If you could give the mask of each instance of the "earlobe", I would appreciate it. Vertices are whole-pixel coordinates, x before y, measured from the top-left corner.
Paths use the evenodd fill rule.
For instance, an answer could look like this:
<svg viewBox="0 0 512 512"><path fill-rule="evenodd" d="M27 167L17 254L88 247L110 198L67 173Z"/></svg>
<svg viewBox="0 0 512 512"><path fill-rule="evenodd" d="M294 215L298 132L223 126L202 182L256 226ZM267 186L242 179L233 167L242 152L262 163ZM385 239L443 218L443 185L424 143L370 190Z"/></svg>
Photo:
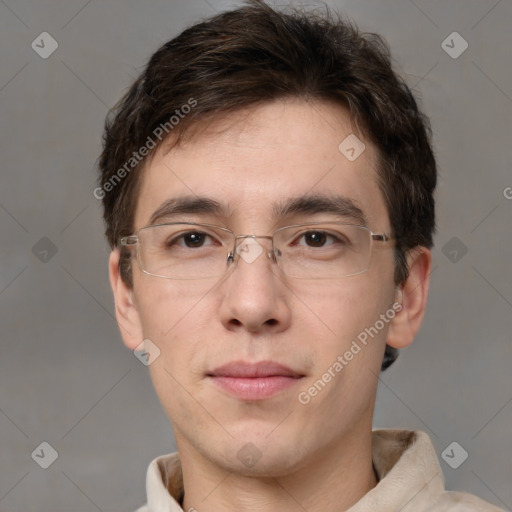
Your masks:
<svg viewBox="0 0 512 512"><path fill-rule="evenodd" d="M432 257L431 252L428 248L422 247L417 247L410 252L407 256L407 260L409 268L409 274L407 280L397 290L395 301L396 305L400 304L401 308L395 307L399 310L391 322L386 341L389 346L399 349L404 348L411 344L420 328L425 313L430 280Z"/></svg>
<svg viewBox="0 0 512 512"><path fill-rule="evenodd" d="M109 260L109 277L114 297L117 322L125 345L132 350L136 349L143 339L142 328L139 313L135 302L133 289L126 284L121 277L119 267L120 251L116 248L111 252Z"/></svg>

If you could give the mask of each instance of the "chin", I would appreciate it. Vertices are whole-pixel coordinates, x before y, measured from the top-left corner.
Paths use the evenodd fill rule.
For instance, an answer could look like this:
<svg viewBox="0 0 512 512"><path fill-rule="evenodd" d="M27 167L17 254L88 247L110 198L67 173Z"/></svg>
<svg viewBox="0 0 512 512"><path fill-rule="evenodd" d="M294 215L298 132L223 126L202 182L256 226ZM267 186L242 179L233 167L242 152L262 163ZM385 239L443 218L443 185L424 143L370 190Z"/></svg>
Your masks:
<svg viewBox="0 0 512 512"><path fill-rule="evenodd" d="M297 446L300 446L301 440L291 436L283 430L280 436L271 434L271 429L265 429L265 433L250 433L246 431L231 438L225 439L225 443L220 443L216 446L224 444L224 453L218 453L213 457L225 470L246 476L263 477L282 477L291 473L297 469L305 455L303 445L299 453Z"/></svg>
<svg viewBox="0 0 512 512"><path fill-rule="evenodd" d="M248 442L239 452L234 452L231 458L222 460L220 464L226 470L244 476L277 478L284 477L291 474L299 465L299 461L296 459L297 455L293 447L288 450L281 446L279 454L270 449L255 451L253 446ZM254 449L254 453L250 452Z"/></svg>

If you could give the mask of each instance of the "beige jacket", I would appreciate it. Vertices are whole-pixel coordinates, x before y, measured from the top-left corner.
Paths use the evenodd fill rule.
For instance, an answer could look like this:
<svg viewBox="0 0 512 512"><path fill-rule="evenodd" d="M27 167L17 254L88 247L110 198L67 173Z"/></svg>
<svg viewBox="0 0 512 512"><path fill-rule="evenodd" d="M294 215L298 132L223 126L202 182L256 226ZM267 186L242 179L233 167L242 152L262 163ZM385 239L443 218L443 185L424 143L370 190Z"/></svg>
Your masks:
<svg viewBox="0 0 512 512"><path fill-rule="evenodd" d="M503 512L503 510L470 494L444 490L444 480L434 448L427 434L421 431L375 430L373 434L372 460L379 479L379 483L346 512L476 512ZM156 458L149 465L146 482L147 494L147 504L140 508L135 512L184 512L180 505L183 495L183 482L178 452Z"/></svg>

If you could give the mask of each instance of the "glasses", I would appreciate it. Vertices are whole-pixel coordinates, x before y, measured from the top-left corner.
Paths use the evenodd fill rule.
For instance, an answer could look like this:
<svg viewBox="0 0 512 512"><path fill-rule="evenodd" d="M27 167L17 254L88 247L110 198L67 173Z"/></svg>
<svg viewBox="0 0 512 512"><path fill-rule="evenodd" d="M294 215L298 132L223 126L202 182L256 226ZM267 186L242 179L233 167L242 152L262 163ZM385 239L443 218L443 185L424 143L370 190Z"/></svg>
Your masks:
<svg viewBox="0 0 512 512"><path fill-rule="evenodd" d="M169 223L152 225L141 228L133 235L120 238L121 245L127 247L136 246L138 261L143 272L156 277L184 280L215 278L221 277L240 256L247 263L253 263L264 251L271 262L277 264L283 274L289 277L303 279L328 279L345 277L360 274L368 270L374 242L388 242L395 239L386 234L375 234L366 226L333 222L322 222L288 226L277 229L272 236L236 235L229 229L211 224L187 223ZM258 242L260 238L266 241L267 250Z"/></svg>

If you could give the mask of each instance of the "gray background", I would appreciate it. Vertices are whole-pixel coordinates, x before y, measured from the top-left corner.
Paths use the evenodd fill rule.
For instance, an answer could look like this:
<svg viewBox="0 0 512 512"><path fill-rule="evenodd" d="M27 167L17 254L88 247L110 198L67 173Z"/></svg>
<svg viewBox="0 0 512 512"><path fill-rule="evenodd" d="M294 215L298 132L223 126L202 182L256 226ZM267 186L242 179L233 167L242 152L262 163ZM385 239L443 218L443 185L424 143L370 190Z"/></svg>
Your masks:
<svg viewBox="0 0 512 512"><path fill-rule="evenodd" d="M114 319L113 302L107 279L108 248L103 236L99 202L92 196L104 116L157 48L188 25L237 3L212 0L164 1L0 0L0 138L1 142L0 243L0 511L130 511L145 502L145 471L152 458L175 449L170 424L153 391L148 371L121 342ZM398 65L418 93L433 125L440 172L438 199L438 225L430 299L425 323L414 345L403 352L395 366L382 375L374 427L420 428L431 435L439 455L454 440L470 454L458 469L452 469L440 458L448 488L473 492L504 508L512 509L512 377L511 320L512 316L511 243L512 182L511 163L512 74L512 4L510 0L386 0L334 0L327 3L356 21L362 28L383 34L391 44ZM42 31L48 31L60 46L48 59L42 59L30 46ZM47 469L40 468L30 455L45 440L58 452L58 459ZM470 44L459 58L449 57L440 44L455 30ZM457 51L459 43L447 41Z"/></svg>

